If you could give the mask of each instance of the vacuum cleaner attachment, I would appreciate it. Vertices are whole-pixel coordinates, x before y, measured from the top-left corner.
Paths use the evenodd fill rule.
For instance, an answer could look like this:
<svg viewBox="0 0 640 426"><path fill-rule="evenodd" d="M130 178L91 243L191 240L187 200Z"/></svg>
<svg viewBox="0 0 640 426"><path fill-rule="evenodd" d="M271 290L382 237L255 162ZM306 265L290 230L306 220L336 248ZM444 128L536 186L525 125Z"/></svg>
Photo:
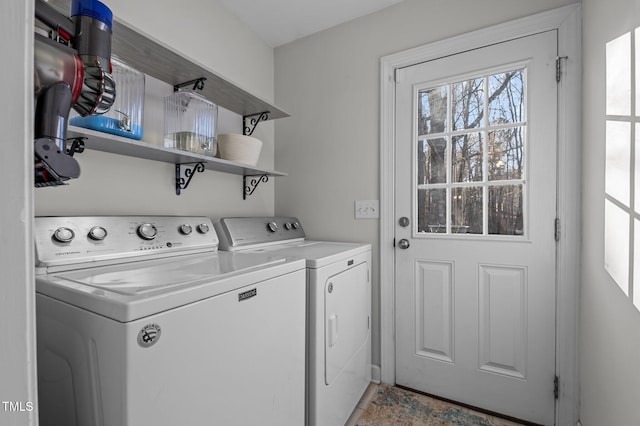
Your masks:
<svg viewBox="0 0 640 426"><path fill-rule="evenodd" d="M34 34L34 93L36 106L35 111L35 187L61 185L67 180L80 176L80 167L67 148L67 132L69 112L72 106L81 116L106 113L115 100L115 83L111 74L111 52L112 12L98 0L72 0L71 20L41 0L36 0L36 18L51 29L49 38Z"/></svg>

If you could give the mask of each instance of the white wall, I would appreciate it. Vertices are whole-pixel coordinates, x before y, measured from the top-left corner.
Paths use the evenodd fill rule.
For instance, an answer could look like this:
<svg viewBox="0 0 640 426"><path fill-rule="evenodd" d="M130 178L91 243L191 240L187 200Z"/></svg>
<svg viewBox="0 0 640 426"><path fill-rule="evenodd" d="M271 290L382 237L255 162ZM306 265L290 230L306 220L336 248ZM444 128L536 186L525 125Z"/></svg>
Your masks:
<svg viewBox="0 0 640 426"><path fill-rule="evenodd" d="M629 195L633 177L627 170L634 161L631 155L631 138L606 134L606 62L607 44L640 26L640 11L638 2L633 0L583 0L583 94L584 98L583 119L583 233L580 336L581 419L584 426L640 424L638 405L640 398L640 312L623 290L629 287L623 282L632 270L640 283L640 268L635 268L630 253L634 235L629 229L629 216L621 215L620 219L612 218L611 213L605 214L605 192L624 190ZM632 74L629 65L620 64L608 70L621 73L613 86L623 90L628 101L632 93L624 87L622 76ZM616 156L611 148L617 144L622 148ZM618 181L613 181L616 169L620 173ZM640 210L640 198L636 198L636 211ZM605 160L608 151L611 160L617 158L619 162ZM636 291L636 297L640 295L640 286ZM640 168L636 167L636 177L640 172ZM611 241L616 236L621 238L617 241ZM636 260L640 254L636 248ZM639 88L640 80L635 83ZM607 179L612 186L606 185Z"/></svg>
<svg viewBox="0 0 640 426"><path fill-rule="evenodd" d="M0 70L0 89L3 101L0 105L0 122L2 129L2 143L5 154L0 157L0 167L3 177L3 184L0 190L2 205L0 209L0 269L2 273L0 280L0 425L23 426L37 424L37 401L35 355L35 301L33 267L33 243L31 229L33 210L32 192L33 170L28 167L33 165L33 133L31 121L33 102L32 46L33 4L22 0L4 1L0 9L0 34L4 40L13 40L3 46L2 51L5 59ZM20 411L16 403L21 404L25 411ZM17 411L4 402L13 403ZM30 412L26 403L31 403L33 408ZM14 99L25 100L25 102L10 102Z"/></svg>
<svg viewBox="0 0 640 426"><path fill-rule="evenodd" d="M275 49L276 104L291 113L292 117L276 122L276 168L288 171L295 178L281 179L276 184L276 214L298 215L311 238L370 242L374 246L373 303L373 363L380 364L380 312L378 266L379 223L375 220L354 220L354 200L379 199L379 161L379 71L380 57L456 35L572 3L574 0L547 0L534 2L525 0L455 0L444 2L432 0L407 0L394 6Z"/></svg>
<svg viewBox="0 0 640 426"><path fill-rule="evenodd" d="M69 181L69 186L53 188L40 188L35 190L35 215L144 214L207 215L213 217L233 215L268 215L274 212L274 179L262 185L244 202L242 198L243 190L241 176L208 171L196 175L187 189L179 196L175 195L175 165L86 150L83 154L76 154L81 170L81 178ZM273 69L273 50L216 1L187 0L179 2L168 0L144 0L133 2L126 0L104 0L116 17L228 79L253 94L268 101L272 101L274 92ZM254 133L264 144L258 167L273 169L273 121L260 124ZM220 131L242 133L241 117L237 114L220 111ZM167 85L165 94L172 93Z"/></svg>

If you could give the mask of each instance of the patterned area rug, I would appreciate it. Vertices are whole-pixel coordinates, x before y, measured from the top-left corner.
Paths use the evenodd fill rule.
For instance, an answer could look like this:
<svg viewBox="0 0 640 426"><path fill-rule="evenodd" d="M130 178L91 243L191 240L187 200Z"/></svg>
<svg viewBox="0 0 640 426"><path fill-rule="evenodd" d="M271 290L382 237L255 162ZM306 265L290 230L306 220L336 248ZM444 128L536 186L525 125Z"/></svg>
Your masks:
<svg viewBox="0 0 640 426"><path fill-rule="evenodd" d="M395 387L380 385L369 403L357 422L357 426L427 426L446 425L469 426L473 425L488 426L517 426L521 424L498 418L426 396Z"/></svg>

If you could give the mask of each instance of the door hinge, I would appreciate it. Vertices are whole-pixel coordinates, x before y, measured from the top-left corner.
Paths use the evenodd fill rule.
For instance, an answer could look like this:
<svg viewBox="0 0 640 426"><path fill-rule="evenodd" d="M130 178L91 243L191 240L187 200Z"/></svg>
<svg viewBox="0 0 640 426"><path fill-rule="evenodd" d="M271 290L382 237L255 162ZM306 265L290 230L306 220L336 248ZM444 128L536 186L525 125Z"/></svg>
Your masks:
<svg viewBox="0 0 640 426"><path fill-rule="evenodd" d="M557 399L558 399L559 395L559 378L560 377L556 376L554 378L554 398Z"/></svg>
<svg viewBox="0 0 640 426"><path fill-rule="evenodd" d="M561 79L562 67L562 60L564 59L568 59L568 56L560 56L556 57L556 81L559 83Z"/></svg>
<svg viewBox="0 0 640 426"><path fill-rule="evenodd" d="M557 217L554 221L554 237L556 242L558 242L560 239L560 219L558 218Z"/></svg>

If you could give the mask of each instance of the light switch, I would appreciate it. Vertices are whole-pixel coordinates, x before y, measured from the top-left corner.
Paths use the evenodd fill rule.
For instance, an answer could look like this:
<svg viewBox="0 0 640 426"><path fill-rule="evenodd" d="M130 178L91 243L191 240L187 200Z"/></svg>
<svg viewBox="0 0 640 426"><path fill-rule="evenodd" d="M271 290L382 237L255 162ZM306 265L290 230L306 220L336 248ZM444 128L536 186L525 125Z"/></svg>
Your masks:
<svg viewBox="0 0 640 426"><path fill-rule="evenodd" d="M375 219L379 218L379 200L355 200L355 219Z"/></svg>

